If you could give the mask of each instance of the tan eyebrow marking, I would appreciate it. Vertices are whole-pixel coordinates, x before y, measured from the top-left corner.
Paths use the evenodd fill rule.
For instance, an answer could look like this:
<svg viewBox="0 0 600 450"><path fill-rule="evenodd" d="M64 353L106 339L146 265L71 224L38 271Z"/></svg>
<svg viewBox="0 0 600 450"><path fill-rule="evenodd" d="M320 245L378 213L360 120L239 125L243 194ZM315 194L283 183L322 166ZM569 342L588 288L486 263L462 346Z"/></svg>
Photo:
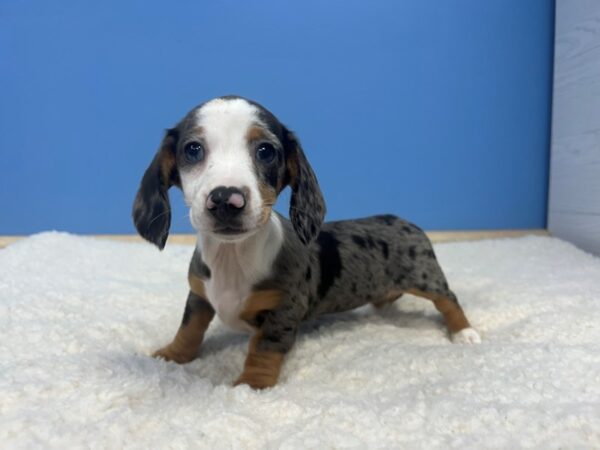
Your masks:
<svg viewBox="0 0 600 450"><path fill-rule="evenodd" d="M246 134L246 138L247 142L252 142L268 138L268 136L265 131L262 127L254 126L250 128L249 128Z"/></svg>
<svg viewBox="0 0 600 450"><path fill-rule="evenodd" d="M203 136L205 131L203 126L194 126L194 127L188 130L186 134L194 136Z"/></svg>

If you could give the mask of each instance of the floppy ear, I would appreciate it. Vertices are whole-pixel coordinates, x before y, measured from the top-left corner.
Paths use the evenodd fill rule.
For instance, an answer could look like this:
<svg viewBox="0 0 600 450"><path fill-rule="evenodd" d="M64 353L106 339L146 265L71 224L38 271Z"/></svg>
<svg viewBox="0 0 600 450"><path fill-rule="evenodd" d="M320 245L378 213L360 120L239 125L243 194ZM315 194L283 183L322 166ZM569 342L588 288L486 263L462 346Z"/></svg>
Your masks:
<svg viewBox="0 0 600 450"><path fill-rule="evenodd" d="M164 248L169 232L171 217L171 211L168 193L168 189L173 185L180 185L179 176L176 166L175 153L177 141L177 129L169 129L166 134L157 153L144 174L134 202L132 211L134 224L139 234L147 240L153 243L160 249Z"/></svg>
<svg viewBox="0 0 600 450"><path fill-rule="evenodd" d="M315 175L296 136L284 127L284 131L286 138L287 167L289 176L289 184L292 190L289 215L295 231L303 244L307 245L316 238L323 222L326 211L325 202Z"/></svg>

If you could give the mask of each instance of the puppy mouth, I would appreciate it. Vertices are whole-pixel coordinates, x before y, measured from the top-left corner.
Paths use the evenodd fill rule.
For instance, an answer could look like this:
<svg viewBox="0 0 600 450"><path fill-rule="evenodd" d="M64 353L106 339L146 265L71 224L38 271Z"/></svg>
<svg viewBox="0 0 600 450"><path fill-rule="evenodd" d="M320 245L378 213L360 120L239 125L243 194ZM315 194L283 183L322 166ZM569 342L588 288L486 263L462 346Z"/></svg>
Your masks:
<svg viewBox="0 0 600 450"><path fill-rule="evenodd" d="M210 234L219 241L232 243L239 242L244 240L256 232L257 229L232 227L226 226L228 227L223 227L213 228L210 232Z"/></svg>
<svg viewBox="0 0 600 450"><path fill-rule="evenodd" d="M248 233L250 230L246 228L235 227L229 226L224 226L213 229L213 233L215 234L234 237L235 236L242 235Z"/></svg>
<svg viewBox="0 0 600 450"><path fill-rule="evenodd" d="M263 225L252 215L248 213L241 217L228 218L224 220L220 220L204 210L200 213L196 212L191 208L190 213L191 221L196 231L202 234L208 235L220 241L224 241L231 242L243 240L257 232Z"/></svg>

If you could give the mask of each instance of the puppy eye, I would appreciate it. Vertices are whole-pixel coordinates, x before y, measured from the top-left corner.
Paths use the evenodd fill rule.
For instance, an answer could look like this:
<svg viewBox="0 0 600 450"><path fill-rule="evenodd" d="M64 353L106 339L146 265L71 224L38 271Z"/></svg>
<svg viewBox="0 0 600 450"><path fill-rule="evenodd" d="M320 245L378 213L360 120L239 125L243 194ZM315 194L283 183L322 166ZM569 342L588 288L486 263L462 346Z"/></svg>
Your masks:
<svg viewBox="0 0 600 450"><path fill-rule="evenodd" d="M184 148L185 157L187 161L192 163L202 161L204 157L205 152L203 147L200 143L196 142L189 142Z"/></svg>
<svg viewBox="0 0 600 450"><path fill-rule="evenodd" d="M256 153L256 157L260 162L265 163L269 163L273 161L275 157L276 151L275 153L275 149L272 144L266 143L261 143L257 148Z"/></svg>

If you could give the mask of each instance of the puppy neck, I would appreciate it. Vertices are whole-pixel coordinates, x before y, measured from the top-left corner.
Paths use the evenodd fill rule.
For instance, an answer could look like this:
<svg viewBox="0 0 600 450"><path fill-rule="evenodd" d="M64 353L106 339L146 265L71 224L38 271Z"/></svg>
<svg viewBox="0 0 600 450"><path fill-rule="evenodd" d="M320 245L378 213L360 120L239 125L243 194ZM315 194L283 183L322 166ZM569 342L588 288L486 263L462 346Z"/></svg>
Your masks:
<svg viewBox="0 0 600 450"><path fill-rule="evenodd" d="M277 215L272 213L268 221L253 234L239 241L228 242L220 240L210 235L198 235L197 247L200 251L202 258L212 271L216 270L227 260L227 266L235 265L256 282L269 275L274 260L282 246L284 236L281 222Z"/></svg>

